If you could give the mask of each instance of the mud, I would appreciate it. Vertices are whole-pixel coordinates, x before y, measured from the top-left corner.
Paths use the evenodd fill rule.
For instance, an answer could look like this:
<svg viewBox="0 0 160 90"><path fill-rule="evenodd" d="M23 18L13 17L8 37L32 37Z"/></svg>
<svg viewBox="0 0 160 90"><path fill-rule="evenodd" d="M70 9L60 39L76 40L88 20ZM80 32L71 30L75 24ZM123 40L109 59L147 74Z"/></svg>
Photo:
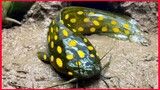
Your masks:
<svg viewBox="0 0 160 90"><path fill-rule="evenodd" d="M127 2L123 3L119 3L122 8L126 7L125 11L131 14L131 17L140 23L142 30L147 38L151 40L151 45L146 47L127 41L118 40L103 35L99 35L95 34L94 35L86 36L90 41L96 49L100 56L101 57L109 50L114 46L110 53L102 61L102 66L109 61L109 57L111 56L111 62L108 69L104 69L102 74L107 77L113 77L105 80L108 84L110 88L158 88L158 51L157 18L157 4L153 2L148 3L144 2L138 3ZM51 20L51 14L53 19L59 13L59 9L55 9L54 14L50 12L50 14L41 11L41 7L37 9L38 4L39 5L43 3L36 3L28 13L24 22L22 26L15 26L11 28L2 30L2 72L2 82L3 88L43 88L55 84L60 83L65 81L64 79L60 78L59 74L54 71L50 65L42 62L37 58L37 51L47 51L47 40L46 35L47 37L48 26ZM92 78L86 85L86 87L91 88L106 88L106 86L101 79L96 79ZM46 9L49 10L53 10L50 8L55 8L63 6L61 2L54 2L53 6ZM60 86L57 88L71 88L75 86L75 84L68 84L66 85ZM144 13L139 14L140 10L134 11L136 9L131 7L135 7L139 9L143 9ZM37 10L38 14L31 10ZM39 16L37 19L37 15Z"/></svg>

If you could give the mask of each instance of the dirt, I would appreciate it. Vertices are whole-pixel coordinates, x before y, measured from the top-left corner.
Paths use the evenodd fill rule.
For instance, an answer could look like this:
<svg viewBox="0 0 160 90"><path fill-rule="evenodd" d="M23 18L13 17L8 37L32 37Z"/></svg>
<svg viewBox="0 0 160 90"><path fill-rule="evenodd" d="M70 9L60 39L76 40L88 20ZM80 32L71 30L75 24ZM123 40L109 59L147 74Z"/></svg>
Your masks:
<svg viewBox="0 0 160 90"><path fill-rule="evenodd" d="M44 88L50 86L54 84L61 83L65 81L64 79L60 78L59 74L56 73L49 64L44 63L37 58L37 51L47 51L47 36L48 26L52 18L55 18L58 14L60 9L68 4L57 2L53 2L46 6L46 4L38 2L31 9L26 16L26 19L22 20L25 22L20 26L16 26L7 29L3 27L2 34L2 53L3 51L2 58L2 78L3 88ZM99 35L95 34L88 36L86 36L90 41L96 49L100 56L101 57L109 50L114 46L110 53L101 61L102 66L109 61L109 57L111 56L111 62L108 69L104 69L102 73L105 77L113 77L105 80L108 84L110 88L158 88L158 37L157 32L158 28L157 23L157 3L153 2L143 2L139 3L131 2L126 2L122 3L118 3L121 8L125 8L125 12L130 13L131 17L135 19L141 26L142 30L147 38L151 40L151 46L142 46L138 44L127 41L118 40L103 35ZM101 79L95 79L93 78L88 81L87 88L106 88L106 86ZM71 88L75 86L75 84L68 84L61 86L56 88ZM47 12L43 12L45 6L45 10L49 10ZM57 8L53 10L51 8ZM141 10L145 12L143 14Z"/></svg>

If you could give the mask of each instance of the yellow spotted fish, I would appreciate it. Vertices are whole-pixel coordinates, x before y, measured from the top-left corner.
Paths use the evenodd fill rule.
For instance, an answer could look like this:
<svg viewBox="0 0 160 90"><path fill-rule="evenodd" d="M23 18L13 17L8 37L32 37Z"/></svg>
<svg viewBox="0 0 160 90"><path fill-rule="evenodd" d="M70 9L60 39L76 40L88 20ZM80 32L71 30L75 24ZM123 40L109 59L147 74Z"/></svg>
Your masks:
<svg viewBox="0 0 160 90"><path fill-rule="evenodd" d="M100 61L101 61L95 49L91 43L82 34L103 33L107 33L107 35L120 39L128 39L135 42L139 43L143 45L147 45L148 41L142 35L140 30L138 29L135 21L126 16L112 14L112 13L84 7L76 7L70 6L72 7L67 7L62 10L60 15L54 20L52 20L51 24L50 24L47 37L49 53L47 54L43 52L38 52L38 58L43 61L50 63L57 71L68 76L72 78L72 79L66 82L56 85L50 86L52 87L65 84L79 80L83 80L89 78L90 78L96 75L100 75L100 73L103 69L105 67L101 67ZM105 65L103 66L108 66L108 63Z"/></svg>
<svg viewBox="0 0 160 90"><path fill-rule="evenodd" d="M122 15L100 10L83 7L70 6L72 7L67 7L63 9L60 16L58 17L62 20L61 21L66 27L75 32L76 31L78 31L82 33L83 34L101 33L105 33L107 35L118 39L129 40L133 42L135 42L145 46L148 46L150 43L143 35L138 26L136 21L127 16Z"/></svg>

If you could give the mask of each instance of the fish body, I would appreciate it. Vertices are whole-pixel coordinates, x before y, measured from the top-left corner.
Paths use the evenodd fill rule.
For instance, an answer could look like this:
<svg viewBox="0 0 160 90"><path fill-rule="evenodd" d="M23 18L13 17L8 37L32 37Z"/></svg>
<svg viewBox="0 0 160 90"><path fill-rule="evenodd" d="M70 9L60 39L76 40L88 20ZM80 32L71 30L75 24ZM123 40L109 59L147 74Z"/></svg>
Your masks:
<svg viewBox="0 0 160 90"><path fill-rule="evenodd" d="M65 26L71 30L76 30L82 33L83 34L103 33L104 34L110 36L114 38L126 40L129 40L145 46L149 45L150 43L143 35L141 30L140 30L137 22L131 18L130 17L118 14L105 11L94 9L89 8L72 6L73 7L67 7L62 10L61 15L61 22L63 22Z"/></svg>
<svg viewBox="0 0 160 90"><path fill-rule="evenodd" d="M68 7L64 8L56 19L52 20L51 24L50 24L47 36L48 46L49 51L48 54L47 54L43 52L38 52L38 56L40 60L50 63L57 71L68 76L73 78L73 81L80 80L93 77L95 75L100 75L101 71L103 70L100 62L101 60L98 55L95 49L88 39L83 36L82 34L104 33L114 38L128 40L145 45L148 43L146 39L142 37L141 31L138 29L137 22L130 18L129 17L113 13L94 9L82 7L78 7L70 6L72 7ZM72 80L67 82L72 82ZM62 83L65 84L67 83Z"/></svg>

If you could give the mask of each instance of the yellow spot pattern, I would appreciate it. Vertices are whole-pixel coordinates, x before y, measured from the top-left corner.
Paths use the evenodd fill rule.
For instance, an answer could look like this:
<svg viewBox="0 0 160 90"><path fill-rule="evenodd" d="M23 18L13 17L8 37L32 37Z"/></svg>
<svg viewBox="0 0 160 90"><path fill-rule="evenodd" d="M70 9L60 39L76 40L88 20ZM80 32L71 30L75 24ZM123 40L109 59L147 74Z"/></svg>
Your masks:
<svg viewBox="0 0 160 90"><path fill-rule="evenodd" d="M50 42L50 35L48 35L48 42Z"/></svg>
<svg viewBox="0 0 160 90"><path fill-rule="evenodd" d="M52 20L52 24L54 25L55 24L55 20Z"/></svg>
<svg viewBox="0 0 160 90"><path fill-rule="evenodd" d="M112 25L116 25L118 23L114 20L112 20L111 23Z"/></svg>
<svg viewBox="0 0 160 90"><path fill-rule="evenodd" d="M63 20L59 21L62 23L60 24L64 24L64 21Z"/></svg>
<svg viewBox="0 0 160 90"><path fill-rule="evenodd" d="M89 15L94 15L94 12L90 12Z"/></svg>
<svg viewBox="0 0 160 90"><path fill-rule="evenodd" d="M75 23L76 22L76 18L74 18L70 19L71 24L72 23Z"/></svg>
<svg viewBox="0 0 160 90"><path fill-rule="evenodd" d="M54 48L54 42L52 40L51 44L51 48Z"/></svg>
<svg viewBox="0 0 160 90"><path fill-rule="evenodd" d="M59 67L63 67L63 63L61 59L59 58L56 59L56 63Z"/></svg>
<svg viewBox="0 0 160 90"><path fill-rule="evenodd" d="M84 42L87 42L88 41L85 37L84 40Z"/></svg>
<svg viewBox="0 0 160 90"><path fill-rule="evenodd" d="M79 31L83 31L84 30L83 27L79 27L78 30Z"/></svg>
<svg viewBox="0 0 160 90"><path fill-rule="evenodd" d="M77 44L75 40L71 40L70 42L69 40L69 45L73 47L75 47Z"/></svg>
<svg viewBox="0 0 160 90"><path fill-rule="evenodd" d="M65 37L67 37L69 35L67 31L65 30L62 31L62 32Z"/></svg>
<svg viewBox="0 0 160 90"><path fill-rule="evenodd" d="M68 74L69 75L73 75L73 73L69 71Z"/></svg>
<svg viewBox="0 0 160 90"><path fill-rule="evenodd" d="M93 27L91 27L90 30L90 32L95 32L96 29Z"/></svg>
<svg viewBox="0 0 160 90"><path fill-rule="evenodd" d="M53 62L54 58L53 54L52 56L51 54L50 61Z"/></svg>
<svg viewBox="0 0 160 90"><path fill-rule="evenodd" d="M88 46L88 48L89 50L93 50L93 47L92 46Z"/></svg>
<svg viewBox="0 0 160 90"><path fill-rule="evenodd" d="M79 61L77 61L76 64L78 66L80 66L82 63Z"/></svg>
<svg viewBox="0 0 160 90"><path fill-rule="evenodd" d="M75 31L76 33L76 29L72 29L74 33Z"/></svg>
<svg viewBox="0 0 160 90"><path fill-rule="evenodd" d="M103 16L99 16L98 19L98 20L102 21L100 20L104 20L104 17Z"/></svg>
<svg viewBox="0 0 160 90"><path fill-rule="evenodd" d="M72 26L70 24L66 24L70 27Z"/></svg>
<svg viewBox="0 0 160 90"><path fill-rule="evenodd" d="M66 14L65 17L65 19L68 19L69 18L69 14Z"/></svg>
<svg viewBox="0 0 160 90"><path fill-rule="evenodd" d="M124 30L124 33L127 35L131 34L130 33L130 31L128 30Z"/></svg>
<svg viewBox="0 0 160 90"><path fill-rule="evenodd" d="M69 54L65 57L69 60L73 59L73 55Z"/></svg>
<svg viewBox="0 0 160 90"><path fill-rule="evenodd" d="M98 55L100 54L96 53L97 56L100 56Z"/></svg>
<svg viewBox="0 0 160 90"><path fill-rule="evenodd" d="M90 57L94 57L94 55L92 54L90 54Z"/></svg>
<svg viewBox="0 0 160 90"><path fill-rule="evenodd" d="M53 33L53 27L49 28L51 29L51 33Z"/></svg>
<svg viewBox="0 0 160 90"><path fill-rule="evenodd" d="M59 45L57 48L57 51L60 55L62 53L62 49Z"/></svg>
<svg viewBox="0 0 160 90"><path fill-rule="evenodd" d="M99 26L99 22L95 20L94 19L93 23L95 26Z"/></svg>
<svg viewBox="0 0 160 90"><path fill-rule="evenodd" d="M58 32L58 27L56 27L56 32Z"/></svg>
<svg viewBox="0 0 160 90"><path fill-rule="evenodd" d="M55 34L54 39L57 40L58 38L57 34L56 36Z"/></svg>
<svg viewBox="0 0 160 90"><path fill-rule="evenodd" d="M88 22L90 21L89 18L84 18L84 20L83 21L87 23Z"/></svg>
<svg viewBox="0 0 160 90"><path fill-rule="evenodd" d="M78 50L78 54L80 58L84 58L85 57L85 53L81 50Z"/></svg>
<svg viewBox="0 0 160 90"><path fill-rule="evenodd" d="M113 28L113 30L115 33L119 33L120 32L119 28Z"/></svg>
<svg viewBox="0 0 160 90"><path fill-rule="evenodd" d="M130 29L130 25L126 23L123 25L123 27L128 29L129 27Z"/></svg>
<svg viewBox="0 0 160 90"><path fill-rule="evenodd" d="M81 11L78 11L77 14L79 15L81 15L85 12Z"/></svg>
<svg viewBox="0 0 160 90"><path fill-rule="evenodd" d="M47 59L47 55L45 53L43 56L44 61L45 60Z"/></svg>
<svg viewBox="0 0 160 90"><path fill-rule="evenodd" d="M107 31L107 27L105 25L103 28L102 26L102 31L105 32Z"/></svg>

